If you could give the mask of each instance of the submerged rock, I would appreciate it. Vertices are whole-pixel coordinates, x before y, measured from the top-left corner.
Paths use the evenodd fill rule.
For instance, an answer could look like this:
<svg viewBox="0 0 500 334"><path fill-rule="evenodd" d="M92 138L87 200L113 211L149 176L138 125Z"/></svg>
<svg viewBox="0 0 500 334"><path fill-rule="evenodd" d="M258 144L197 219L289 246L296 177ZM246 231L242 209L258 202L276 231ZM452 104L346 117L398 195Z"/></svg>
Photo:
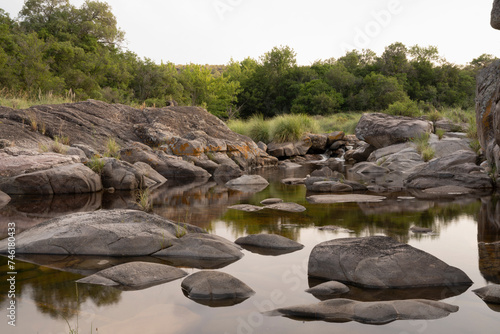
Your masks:
<svg viewBox="0 0 500 334"><path fill-rule="evenodd" d="M84 283L118 287L125 290L138 290L147 288L156 285L172 281L188 275L184 270L166 265L146 262L130 262L102 270L90 276L78 280L77 283Z"/></svg>
<svg viewBox="0 0 500 334"><path fill-rule="evenodd" d="M220 300L228 300L230 301L229 305L239 303L256 293L247 285L240 280L229 274L223 272L213 271L200 271L189 276L182 281L181 286L187 297L196 301L199 300L211 300L215 301Z"/></svg>
<svg viewBox="0 0 500 334"><path fill-rule="evenodd" d="M306 198L308 202L315 204L321 204L342 203L355 202L359 203L370 202L379 202L383 201L387 197L370 195L356 194L350 194L348 195L316 195L310 196Z"/></svg>
<svg viewBox="0 0 500 334"><path fill-rule="evenodd" d="M478 289L472 291L478 296L484 301L488 303L499 304L500 304L500 285L494 284L493 285L489 285L479 289Z"/></svg>
<svg viewBox="0 0 500 334"><path fill-rule="evenodd" d="M275 310L268 313L268 315L281 315L294 318L304 319L321 320L329 322L337 322L354 321L366 324L385 324L397 320L426 320L439 319L447 316L451 313L457 312L459 307L441 302L420 299L372 302L362 302L345 299L332 299L315 304L304 305L281 308Z"/></svg>
<svg viewBox="0 0 500 334"><path fill-rule="evenodd" d="M164 248L171 246L178 236L188 233L185 228L159 216L133 210L115 210L107 211L101 210L96 212L75 213L48 220L17 235L16 242L16 253L23 254L29 253L35 254L88 255L124 256L131 256L150 255ZM0 253L7 253L7 240L0 240Z"/></svg>
<svg viewBox="0 0 500 334"><path fill-rule="evenodd" d="M306 211L306 208L300 204L287 202L288 203L278 203L267 205L263 208L265 209L282 211L296 213L302 212Z"/></svg>
<svg viewBox="0 0 500 334"><path fill-rule="evenodd" d="M314 295L337 295L346 293L350 291L349 286L348 288L345 284L335 281L327 281L329 282L322 283L306 290L305 291Z"/></svg>
<svg viewBox="0 0 500 334"><path fill-rule="evenodd" d="M309 276L352 284L369 288L407 288L464 285L472 284L470 278L460 269L450 266L432 255L406 244L399 243L389 237L375 236L360 238L346 238L327 241L315 246L310 255L308 270Z"/></svg>

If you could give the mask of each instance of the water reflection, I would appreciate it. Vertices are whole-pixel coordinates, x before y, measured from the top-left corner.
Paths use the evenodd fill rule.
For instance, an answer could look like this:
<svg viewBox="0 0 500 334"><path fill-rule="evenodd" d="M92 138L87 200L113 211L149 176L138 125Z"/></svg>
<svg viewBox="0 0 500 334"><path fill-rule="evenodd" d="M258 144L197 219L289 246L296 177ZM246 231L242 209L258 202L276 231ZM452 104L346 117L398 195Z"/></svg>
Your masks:
<svg viewBox="0 0 500 334"><path fill-rule="evenodd" d="M479 268L481 273L486 280L493 283L500 284L500 200L497 196L492 198L485 198L482 202L478 217L478 239L479 261Z"/></svg>
<svg viewBox="0 0 500 334"><path fill-rule="evenodd" d="M120 302L121 291L108 287L85 285L77 285L76 280L83 276L65 271L61 271L20 261L16 261L16 300L31 299L40 313L46 314L55 319L69 320L77 316L80 310L80 305L88 301L93 302L96 306L100 306L116 304ZM0 256L0 269L3 273L7 273L7 258ZM7 281L3 276L0 282L0 291L8 291ZM8 301L5 294L0 294L0 302L1 308L5 307Z"/></svg>

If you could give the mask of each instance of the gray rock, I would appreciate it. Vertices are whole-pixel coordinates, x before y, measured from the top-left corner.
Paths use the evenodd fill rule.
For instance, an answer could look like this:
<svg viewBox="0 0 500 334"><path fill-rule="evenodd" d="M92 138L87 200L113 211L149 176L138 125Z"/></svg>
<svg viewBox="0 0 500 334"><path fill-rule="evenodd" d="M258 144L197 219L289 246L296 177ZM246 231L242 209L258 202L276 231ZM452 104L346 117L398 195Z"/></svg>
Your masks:
<svg viewBox="0 0 500 334"><path fill-rule="evenodd" d="M279 198L270 198L263 200L259 203L263 205L268 205L280 203L283 203L283 200Z"/></svg>
<svg viewBox="0 0 500 334"><path fill-rule="evenodd" d="M118 287L125 290L138 290L172 281L188 275L184 270L166 265L146 262L130 262L102 270L90 276L78 280L77 283L93 284Z"/></svg>
<svg viewBox="0 0 500 334"><path fill-rule="evenodd" d="M219 236L203 233L190 233L178 239L172 241L172 246L169 247L153 254L153 256L160 257L167 257L190 258L205 260L233 260L240 259L243 255L238 246L230 241Z"/></svg>
<svg viewBox="0 0 500 334"><path fill-rule="evenodd" d="M334 225L324 225L326 226L322 226L318 227L318 230L326 231L343 232L352 233L355 231Z"/></svg>
<svg viewBox="0 0 500 334"><path fill-rule="evenodd" d="M299 168L303 167L299 164L289 161L285 161L280 163L279 162L279 167L285 169L291 169Z"/></svg>
<svg viewBox="0 0 500 334"><path fill-rule="evenodd" d="M367 160L367 161L372 162L376 162L383 158L400 152L408 148L415 148L415 144L414 144L410 142L406 142L404 143L396 144L382 148L376 150L371 153Z"/></svg>
<svg viewBox="0 0 500 334"><path fill-rule="evenodd" d="M211 271L200 271L189 276L182 281L181 286L182 288L190 299L199 300L222 300L226 299L233 300L244 300L256 293L253 290L243 282L229 274L223 272Z"/></svg>
<svg viewBox="0 0 500 334"><path fill-rule="evenodd" d="M444 138L441 140L430 143L430 147L435 150L435 158L439 158L452 155L455 155L457 151L461 151L463 150L467 151L474 152L470 146L470 140L466 139L452 138Z"/></svg>
<svg viewBox="0 0 500 334"><path fill-rule="evenodd" d="M360 162L353 166L354 167L350 169L350 172L354 173L365 174L384 174L389 172L389 168L382 167L372 162Z"/></svg>
<svg viewBox="0 0 500 334"><path fill-rule="evenodd" d="M345 203L354 202L356 203L379 202L383 201L387 197L370 195L354 194L350 194L348 195L315 195L307 197L307 201L314 204L322 204Z"/></svg>
<svg viewBox="0 0 500 334"><path fill-rule="evenodd" d="M346 161L350 161L355 163L360 162L367 161L367 160L372 152L376 149L375 147L365 142L361 142L362 144L356 148L352 150L350 150L346 152L344 157Z"/></svg>
<svg viewBox="0 0 500 334"><path fill-rule="evenodd" d="M225 186L232 189L244 192L259 192L266 188L269 184L267 180L265 180L262 176L258 175L244 175L242 176L231 180L226 183Z"/></svg>
<svg viewBox="0 0 500 334"><path fill-rule="evenodd" d="M491 18L490 22L491 26L495 29L500 29L500 0L494 0L493 6L491 14Z"/></svg>
<svg viewBox="0 0 500 334"><path fill-rule="evenodd" d="M217 182L221 182L225 183L233 179L239 178L243 175L243 171L237 166L228 164L222 164L218 166L213 175Z"/></svg>
<svg viewBox="0 0 500 334"><path fill-rule="evenodd" d="M70 155L76 156L83 161L87 161L88 159L84 151L78 148L74 147L70 146L65 153L67 155L72 156Z"/></svg>
<svg viewBox="0 0 500 334"><path fill-rule="evenodd" d="M25 254L95 255L116 256L133 256L150 255L164 248L171 246L178 236L187 233L185 228L158 216L135 210L118 210L106 211L102 210L93 212L75 213L52 219L24 231L17 235L16 246L16 253ZM0 253L7 253L7 240L0 240Z"/></svg>
<svg viewBox="0 0 500 334"><path fill-rule="evenodd" d="M279 143L273 142L268 145L268 153L272 156L279 158L287 158L297 156L302 156L307 154L312 145L312 141L308 136L304 136L300 141L294 142Z"/></svg>
<svg viewBox="0 0 500 334"><path fill-rule="evenodd" d="M133 165L136 170L145 177L153 181L157 184L159 185L164 183L167 182L167 179L156 171L149 165L143 162L137 162L133 164Z"/></svg>
<svg viewBox="0 0 500 334"><path fill-rule="evenodd" d="M411 147L402 150L393 154L388 155L376 161L378 165L379 163L381 167L386 168L391 172L396 172L406 174L412 173L421 170L425 165L425 163L415 148Z"/></svg>
<svg viewBox="0 0 500 334"><path fill-rule="evenodd" d="M448 265L432 255L406 244L399 243L389 237L375 236L374 237L337 239L321 243L312 250L309 260L308 272L309 276L352 284L369 288L409 288L466 285L471 285L472 281L464 272L457 268Z"/></svg>
<svg viewBox="0 0 500 334"><path fill-rule="evenodd" d="M146 177L138 170L131 164L127 162L118 160L114 158L103 158L104 166L101 173L101 179L104 188L113 188L117 190L132 190L140 188L147 188L157 184L156 182Z"/></svg>
<svg viewBox="0 0 500 334"><path fill-rule="evenodd" d="M328 135L324 134L308 134L307 136L310 138L311 142L311 146L308 152L309 154L320 153L324 153L327 147Z"/></svg>
<svg viewBox="0 0 500 334"><path fill-rule="evenodd" d="M290 250L296 250L301 249L305 246L295 241L279 235L273 234L253 234L238 238L234 243L241 245L258 247L263 248L279 249Z"/></svg>
<svg viewBox="0 0 500 334"><path fill-rule="evenodd" d="M98 153L98 152L90 146L85 144L77 143L78 144L73 144L70 146L79 149L85 153L86 158L90 159L99 154Z"/></svg>
<svg viewBox="0 0 500 334"><path fill-rule="evenodd" d="M479 289L473 290L474 293L478 296L484 301L488 303L499 304L500 304L500 285L496 284L492 284Z"/></svg>
<svg viewBox="0 0 500 334"><path fill-rule="evenodd" d="M258 148L262 150L263 152L267 152L267 146L264 142L260 141L257 144Z"/></svg>
<svg viewBox="0 0 500 334"><path fill-rule="evenodd" d="M80 163L75 164L65 165L52 168L31 173L18 175L13 177L0 179L0 190L11 195L30 195L69 194L76 194L97 192L102 190L102 185L100 177L89 168Z"/></svg>
<svg viewBox="0 0 500 334"><path fill-rule="evenodd" d="M468 125L464 124L459 124L455 123L448 119L440 119L434 123L435 130L439 129L443 130L447 132L457 132L464 131Z"/></svg>
<svg viewBox="0 0 500 334"><path fill-rule="evenodd" d="M282 211L289 212L295 212L295 213L307 211L305 207L296 203L291 203L287 202L289 203L278 203L266 205L264 208L266 209Z"/></svg>
<svg viewBox="0 0 500 334"><path fill-rule="evenodd" d="M329 282L322 283L306 290L304 291L315 295L337 295L346 293L350 291L349 286L348 288L345 284L335 281L327 281Z"/></svg>
<svg viewBox="0 0 500 334"><path fill-rule="evenodd" d="M459 307L441 302L421 299L371 302L362 302L345 299L332 299L315 304L295 306L290 307L280 308L269 313L269 315L281 315L294 318L321 320L329 322L337 322L354 321L366 324L385 324L397 320L426 320L439 319L447 316L451 313L457 312Z"/></svg>
<svg viewBox="0 0 500 334"><path fill-rule="evenodd" d="M372 113L370 114L364 114L356 127L356 134L357 138L364 141L377 148L381 148L407 141L413 138L419 137L425 133L433 133L433 126L432 122L406 117L393 116L380 113Z"/></svg>
<svg viewBox="0 0 500 334"><path fill-rule="evenodd" d="M328 167L324 167L318 170L314 170L310 175L314 177L330 177L334 176L334 171Z"/></svg>

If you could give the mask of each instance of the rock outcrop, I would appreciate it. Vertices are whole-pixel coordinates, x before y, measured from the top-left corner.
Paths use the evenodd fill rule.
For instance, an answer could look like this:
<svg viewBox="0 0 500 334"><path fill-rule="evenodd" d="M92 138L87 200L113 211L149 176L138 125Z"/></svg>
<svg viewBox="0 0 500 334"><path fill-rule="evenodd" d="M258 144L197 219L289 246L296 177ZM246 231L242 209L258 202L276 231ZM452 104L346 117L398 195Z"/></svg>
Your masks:
<svg viewBox="0 0 500 334"><path fill-rule="evenodd" d="M352 284L368 288L409 288L466 285L471 285L472 281L464 272L457 268L450 266L432 255L406 244L399 243L388 237L377 236L373 237L337 239L321 243L313 248L309 259L308 272L309 276Z"/></svg>
<svg viewBox="0 0 500 334"><path fill-rule="evenodd" d="M370 113L362 116L355 130L357 138L368 143L376 148L381 148L410 140L410 139L419 137L426 133L433 133L433 124L428 121L406 117L395 116L379 113Z"/></svg>
<svg viewBox="0 0 500 334"><path fill-rule="evenodd" d="M178 236L188 233L187 229L159 216L133 210L118 210L106 211L102 210L93 212L75 213L52 219L40 224L17 235L16 242L16 254L44 254L77 255L133 256L150 255L170 246L176 241ZM7 254L7 239L0 240L0 253Z"/></svg>

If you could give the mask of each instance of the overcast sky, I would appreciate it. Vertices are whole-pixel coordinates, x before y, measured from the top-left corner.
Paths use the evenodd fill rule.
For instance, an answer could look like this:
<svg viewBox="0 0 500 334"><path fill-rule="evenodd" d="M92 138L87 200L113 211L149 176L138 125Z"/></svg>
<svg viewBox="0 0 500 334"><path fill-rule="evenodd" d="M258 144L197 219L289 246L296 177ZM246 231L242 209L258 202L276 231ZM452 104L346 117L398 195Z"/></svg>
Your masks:
<svg viewBox="0 0 500 334"><path fill-rule="evenodd" d="M297 60L300 65L307 65L319 59L337 58L345 54L345 50L369 48L380 55L386 46L398 41L406 45L437 46L441 56L456 64L465 64L485 52L500 57L500 32L490 27L489 22L493 0L271 0L106 0L117 18L119 27L125 32L127 41L125 47L142 57L148 57L158 63L170 61L179 64L193 63L206 64L226 64L230 59L241 60L249 56L256 59L274 46L288 45L297 52ZM22 7L24 0L0 0L0 7L15 18ZM80 7L84 0L70 0L73 5Z"/></svg>

